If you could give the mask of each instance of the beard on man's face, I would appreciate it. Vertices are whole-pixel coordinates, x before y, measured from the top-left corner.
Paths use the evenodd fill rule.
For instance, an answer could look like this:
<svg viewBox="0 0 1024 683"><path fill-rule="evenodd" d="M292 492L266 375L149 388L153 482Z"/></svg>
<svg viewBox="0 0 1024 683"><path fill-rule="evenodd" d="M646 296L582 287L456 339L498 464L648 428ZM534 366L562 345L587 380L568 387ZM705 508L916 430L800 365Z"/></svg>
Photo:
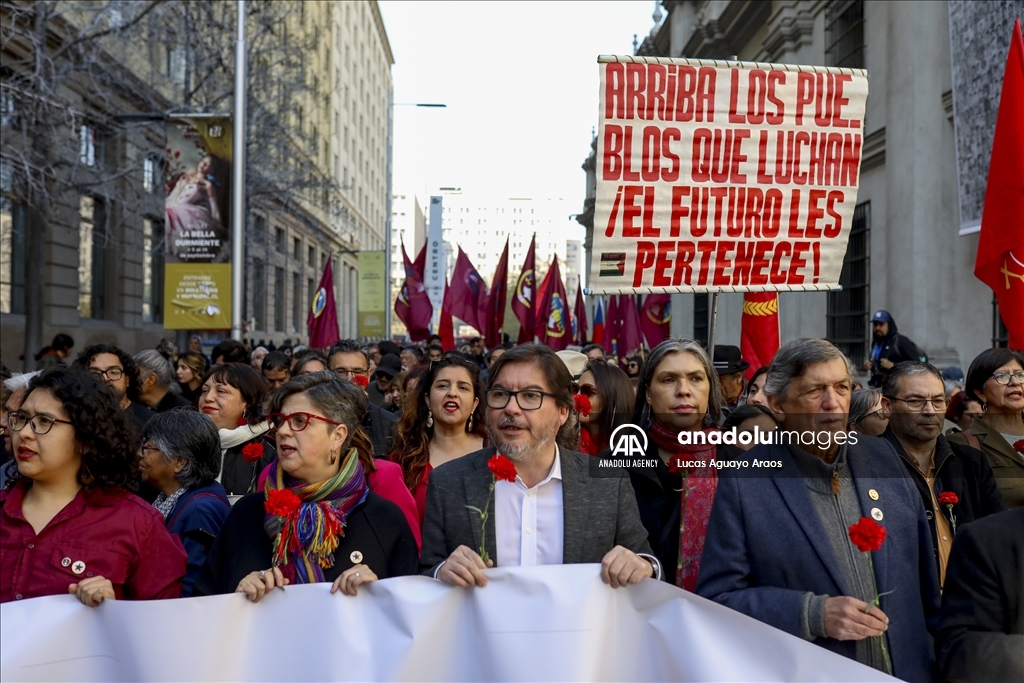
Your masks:
<svg viewBox="0 0 1024 683"><path fill-rule="evenodd" d="M488 424L488 434L498 453L504 455L514 462L520 463L526 461L531 455L544 449L553 442L558 430L541 438L537 437L535 430L536 426L532 428L524 422L508 416L501 419L496 425ZM500 430L505 427L518 427L521 431L517 433L518 438L510 439Z"/></svg>

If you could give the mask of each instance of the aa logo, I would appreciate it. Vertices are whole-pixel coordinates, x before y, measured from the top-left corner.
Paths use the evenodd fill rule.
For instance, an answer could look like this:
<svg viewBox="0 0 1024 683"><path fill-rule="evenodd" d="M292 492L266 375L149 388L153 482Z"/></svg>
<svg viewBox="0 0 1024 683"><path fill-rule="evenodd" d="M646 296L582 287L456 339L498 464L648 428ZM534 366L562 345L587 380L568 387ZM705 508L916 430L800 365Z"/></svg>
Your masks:
<svg viewBox="0 0 1024 683"><path fill-rule="evenodd" d="M648 435L635 424L623 424L613 430L610 440L612 447L612 456L627 457L641 457L646 454L648 446Z"/></svg>

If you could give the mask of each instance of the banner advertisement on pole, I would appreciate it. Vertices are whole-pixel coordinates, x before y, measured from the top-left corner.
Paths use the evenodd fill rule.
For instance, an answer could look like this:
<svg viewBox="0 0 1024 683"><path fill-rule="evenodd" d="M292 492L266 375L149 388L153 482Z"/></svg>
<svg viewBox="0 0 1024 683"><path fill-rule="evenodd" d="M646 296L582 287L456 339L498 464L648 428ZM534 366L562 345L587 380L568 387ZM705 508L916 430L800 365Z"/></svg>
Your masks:
<svg viewBox="0 0 1024 683"><path fill-rule="evenodd" d="M358 337L381 338L386 337L385 322L385 310L389 302L384 276L385 251L363 251L358 254Z"/></svg>
<svg viewBox="0 0 1024 683"><path fill-rule="evenodd" d="M426 266L423 275L423 282L433 309L434 315L432 327L436 330L440 320L447 275L447 262L442 228L443 214L443 196L430 196L429 221L426 246L427 251Z"/></svg>
<svg viewBox="0 0 1024 683"><path fill-rule="evenodd" d="M685 59L603 56L598 58L601 84L595 222L590 293L665 292L816 291L837 289L856 204L868 83L866 70L858 69Z"/></svg>
<svg viewBox="0 0 1024 683"><path fill-rule="evenodd" d="M169 329L222 329L231 327L231 269L230 210L232 147L232 123L229 117L203 118L171 118L167 123L165 225L165 309L164 328Z"/></svg>

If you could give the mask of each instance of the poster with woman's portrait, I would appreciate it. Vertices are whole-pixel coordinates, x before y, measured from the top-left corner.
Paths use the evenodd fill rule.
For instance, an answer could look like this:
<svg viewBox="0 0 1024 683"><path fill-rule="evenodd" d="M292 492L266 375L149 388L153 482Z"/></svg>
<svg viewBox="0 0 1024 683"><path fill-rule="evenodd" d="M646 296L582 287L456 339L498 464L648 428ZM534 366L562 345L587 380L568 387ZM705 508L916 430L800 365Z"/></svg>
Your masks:
<svg viewBox="0 0 1024 683"><path fill-rule="evenodd" d="M232 152L232 127L230 118L173 118L168 121L166 154L167 158L165 213L166 217L166 262L171 263L230 263L230 203Z"/></svg>

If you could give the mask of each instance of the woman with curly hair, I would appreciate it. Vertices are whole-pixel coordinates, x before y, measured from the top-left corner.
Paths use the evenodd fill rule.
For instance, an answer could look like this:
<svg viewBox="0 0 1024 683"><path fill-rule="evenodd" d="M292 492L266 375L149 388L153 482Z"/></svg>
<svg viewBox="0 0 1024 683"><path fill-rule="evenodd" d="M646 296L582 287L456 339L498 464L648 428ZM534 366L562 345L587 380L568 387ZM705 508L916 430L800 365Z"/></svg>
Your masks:
<svg viewBox="0 0 1024 683"><path fill-rule="evenodd" d="M485 428L479 367L471 361L453 354L432 363L404 404L402 417L397 427L391 459L402 467L406 484L416 500L421 528L425 512L427 487L431 471L438 466L484 448Z"/></svg>
<svg viewBox="0 0 1024 683"><path fill-rule="evenodd" d="M264 418L263 405L266 395L266 382L250 365L229 363L213 367L204 379L199 405L201 412L211 418L219 430L222 459L219 480L233 500L242 495L255 491L258 474L275 459L276 452L272 443L264 437L270 428Z"/></svg>
<svg viewBox="0 0 1024 683"><path fill-rule="evenodd" d="M268 419L275 433L280 458L271 465L264 492L245 496L235 504L212 547L193 589L193 596L240 592L256 603L274 588L299 583L332 582L332 591L354 596L359 586L375 580L418 573L417 551L413 535L400 509L371 490L363 463L372 458L372 445L359 426L369 406L364 390L349 382L339 381L333 373L321 372L292 379L271 396Z"/></svg>
<svg viewBox="0 0 1024 683"><path fill-rule="evenodd" d="M0 602L71 593L89 607L111 599L156 599L180 597L187 554L166 530L161 513L128 491L138 479L136 433L115 392L100 379L79 369L53 368L32 379L20 408L8 417L18 468L16 479L0 496Z"/></svg>

